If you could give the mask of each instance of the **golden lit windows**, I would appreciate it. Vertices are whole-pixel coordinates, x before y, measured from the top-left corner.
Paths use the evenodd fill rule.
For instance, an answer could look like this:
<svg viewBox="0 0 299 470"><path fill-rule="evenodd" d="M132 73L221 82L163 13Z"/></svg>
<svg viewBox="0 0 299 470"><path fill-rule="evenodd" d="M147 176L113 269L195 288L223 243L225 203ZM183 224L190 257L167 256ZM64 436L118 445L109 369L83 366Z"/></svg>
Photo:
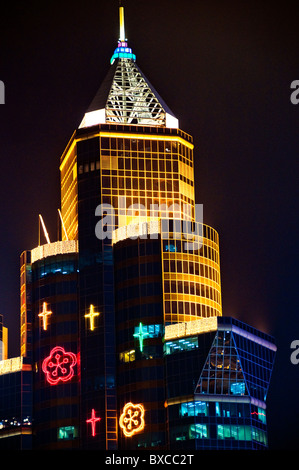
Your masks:
<svg viewBox="0 0 299 470"><path fill-rule="evenodd" d="M127 363L135 361L135 350L130 350L122 352L119 354L119 358L120 362Z"/></svg>

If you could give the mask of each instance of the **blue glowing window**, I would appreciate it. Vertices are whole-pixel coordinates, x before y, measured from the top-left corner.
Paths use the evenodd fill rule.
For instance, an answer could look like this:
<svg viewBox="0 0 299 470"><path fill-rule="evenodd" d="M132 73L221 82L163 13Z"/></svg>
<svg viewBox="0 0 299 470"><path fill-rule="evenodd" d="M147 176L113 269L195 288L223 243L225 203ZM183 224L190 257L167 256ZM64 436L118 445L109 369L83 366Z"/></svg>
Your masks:
<svg viewBox="0 0 299 470"><path fill-rule="evenodd" d="M180 415L181 417L200 416L207 416L208 414L208 405L206 402L202 401L192 401L190 402L182 403L180 407Z"/></svg>
<svg viewBox="0 0 299 470"><path fill-rule="evenodd" d="M237 383L232 383L230 387L230 390L233 395L244 395L245 393L245 382L235 382Z"/></svg>
<svg viewBox="0 0 299 470"><path fill-rule="evenodd" d="M169 244L165 246L165 251L172 252L176 252L177 250L176 246L172 244Z"/></svg>
<svg viewBox="0 0 299 470"><path fill-rule="evenodd" d="M154 324L150 325L142 325L142 334L145 335L146 338L152 338L159 337L163 335L163 325L157 324ZM140 333L140 326L138 326L134 328L134 334L136 334L136 335Z"/></svg>

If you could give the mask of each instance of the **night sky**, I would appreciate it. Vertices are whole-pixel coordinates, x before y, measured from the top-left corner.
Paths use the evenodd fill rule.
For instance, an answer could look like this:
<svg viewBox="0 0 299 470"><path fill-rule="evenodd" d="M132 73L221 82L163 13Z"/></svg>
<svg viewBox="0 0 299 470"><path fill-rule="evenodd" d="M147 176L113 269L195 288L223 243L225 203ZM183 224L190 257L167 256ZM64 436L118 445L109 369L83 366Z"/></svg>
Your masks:
<svg viewBox="0 0 299 470"><path fill-rule="evenodd" d="M181 129L193 136L195 147L196 202L203 204L204 222L214 227L220 236L223 314L235 317L274 336L278 350L267 402L270 449L295 449L299 441L298 425L299 421L299 367L290 362L290 343L299 338L298 301L298 194L299 105L290 103L291 82L299 79L299 9L298 2L226 1L126 0L125 5L126 34L140 68L179 119ZM52 242L57 239L57 210L60 206L59 159L74 130L78 127L85 112L108 70L118 37L118 0L29 2L13 2L0 13L0 79L5 83L5 104L0 106L0 222L0 311L9 330L9 357L19 355L19 257L22 251L34 248L38 243L38 214L42 213Z"/></svg>

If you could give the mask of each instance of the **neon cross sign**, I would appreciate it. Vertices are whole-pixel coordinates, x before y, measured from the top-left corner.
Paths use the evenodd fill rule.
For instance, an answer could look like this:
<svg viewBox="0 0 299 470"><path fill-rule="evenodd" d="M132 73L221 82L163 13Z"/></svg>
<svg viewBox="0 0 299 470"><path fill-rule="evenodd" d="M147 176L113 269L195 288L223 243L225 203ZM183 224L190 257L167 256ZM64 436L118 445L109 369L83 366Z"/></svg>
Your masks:
<svg viewBox="0 0 299 470"><path fill-rule="evenodd" d="M45 302L43 302L43 308L42 312L37 315L40 317L42 317L43 321L43 329L46 330L47 330L47 323L48 325L47 317L52 314L52 311L48 311L47 308L47 303Z"/></svg>
<svg viewBox="0 0 299 470"><path fill-rule="evenodd" d="M143 331L143 326L141 322L139 324L139 330L138 332L133 334L133 337L138 338L139 338L139 341L140 351L143 352L143 341L145 337L149 336L149 333Z"/></svg>
<svg viewBox="0 0 299 470"><path fill-rule="evenodd" d="M96 410L92 409L91 418L86 420L86 423L90 423L91 424L92 434L93 438L96 434L95 430L96 426L96 422L100 421L101 419L100 417L96 417L95 415L95 411Z"/></svg>
<svg viewBox="0 0 299 470"><path fill-rule="evenodd" d="M90 330L93 331L94 329L94 317L99 316L100 314L99 312L95 312L94 310L94 306L91 304L90 306L90 310L88 314L85 314L85 318L89 318L90 322Z"/></svg>

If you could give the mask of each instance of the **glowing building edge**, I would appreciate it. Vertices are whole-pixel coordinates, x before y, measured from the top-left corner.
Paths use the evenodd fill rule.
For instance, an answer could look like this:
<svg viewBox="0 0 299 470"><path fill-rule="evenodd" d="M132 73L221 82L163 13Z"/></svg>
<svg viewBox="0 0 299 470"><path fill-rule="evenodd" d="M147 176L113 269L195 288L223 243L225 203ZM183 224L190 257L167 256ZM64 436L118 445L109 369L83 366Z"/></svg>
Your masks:
<svg viewBox="0 0 299 470"><path fill-rule="evenodd" d="M20 357L16 357L0 361L0 375L2 375L23 370L23 356L18 356Z"/></svg>
<svg viewBox="0 0 299 470"><path fill-rule="evenodd" d="M139 237L144 238L157 238L160 233L163 240L168 238L179 239L178 235L181 235L181 239L195 244L193 248L200 249L202 245L204 237L199 234L203 233L203 226L205 225L200 222L197 223L196 232L188 232L184 233L184 227L182 224L182 231L180 234L177 230L168 232L163 230L163 227L167 228L167 218L164 219L152 217L147 217L151 220L140 220L146 218L142 216L134 216L130 224L122 226L114 230L112 234L112 243L114 244L120 241L130 238L134 239ZM192 221L186 219L177 218L176 220L187 223ZM165 221L165 226L163 225Z"/></svg>
<svg viewBox="0 0 299 470"><path fill-rule="evenodd" d="M39 260L46 258L50 256L54 256L62 254L69 254L78 252L78 240L66 240L64 241L60 241L39 246L31 250L31 262L33 263Z"/></svg>
<svg viewBox="0 0 299 470"><path fill-rule="evenodd" d="M174 324L165 326L165 340L175 339L180 338L187 336L195 335L212 331L216 331L218 323L216 315L215 317L204 318L200 318L192 321L179 323Z"/></svg>

